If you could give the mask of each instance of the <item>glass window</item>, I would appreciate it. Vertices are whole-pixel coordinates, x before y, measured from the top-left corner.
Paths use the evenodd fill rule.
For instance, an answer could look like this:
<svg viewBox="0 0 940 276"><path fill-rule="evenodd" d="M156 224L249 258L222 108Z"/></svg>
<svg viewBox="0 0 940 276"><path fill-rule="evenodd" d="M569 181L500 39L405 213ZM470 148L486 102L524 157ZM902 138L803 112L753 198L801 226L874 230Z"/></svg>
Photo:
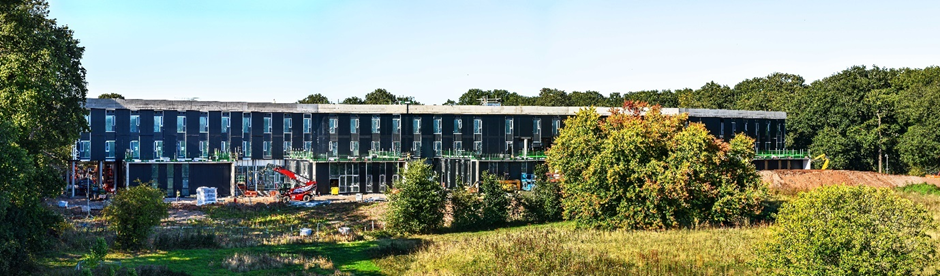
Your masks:
<svg viewBox="0 0 940 276"><path fill-rule="evenodd" d="M513 146L512 141L505 141L505 152L511 154L512 152L512 148Z"/></svg>
<svg viewBox="0 0 940 276"><path fill-rule="evenodd" d="M91 124L90 119L90 115L89 113L85 113L84 116L86 123L86 127L87 125L90 129Z"/></svg>
<svg viewBox="0 0 940 276"><path fill-rule="evenodd" d="M736 133L736 122L731 122L732 131L732 135L733 137Z"/></svg>
<svg viewBox="0 0 940 276"><path fill-rule="evenodd" d="M106 158L115 158L115 141L113 140L108 140L105 142L105 146Z"/></svg>
<svg viewBox="0 0 940 276"><path fill-rule="evenodd" d="M140 152L139 141L137 140L132 140L130 143L131 158L134 159L140 159Z"/></svg>
<svg viewBox="0 0 940 276"><path fill-rule="evenodd" d="M357 118L351 118L350 123L350 133L353 134L358 133L359 125L359 119Z"/></svg>
<svg viewBox="0 0 940 276"><path fill-rule="evenodd" d="M177 141L177 158L182 159L182 158L186 158L185 153L186 153L185 148L185 141Z"/></svg>
<svg viewBox="0 0 940 276"><path fill-rule="evenodd" d="M228 141L221 141L221 146L220 150L222 153L226 153L230 151L229 146L229 145Z"/></svg>
<svg viewBox="0 0 940 276"><path fill-rule="evenodd" d="M163 127L163 116L161 115L155 115L154 118L154 132L157 133L161 132Z"/></svg>
<svg viewBox="0 0 940 276"><path fill-rule="evenodd" d="M329 133L331 134L335 134L338 124L338 119L336 118L330 118L329 121Z"/></svg>
<svg viewBox="0 0 940 276"><path fill-rule="evenodd" d="M131 115L130 118L130 132L133 133L138 133L139 131L140 117L139 115Z"/></svg>
<svg viewBox="0 0 940 276"><path fill-rule="evenodd" d="M350 144L350 151L352 156L358 156L359 154L359 142L357 141L351 141Z"/></svg>
<svg viewBox="0 0 940 276"><path fill-rule="evenodd" d="M285 133L289 133L292 132L292 118L284 118L284 122L283 123L284 127L284 131Z"/></svg>
<svg viewBox="0 0 940 276"><path fill-rule="evenodd" d="M185 133L185 128L186 120L185 122L186 117L181 115L180 115L178 116L177 117L177 133Z"/></svg>
<svg viewBox="0 0 940 276"><path fill-rule="evenodd" d="M371 144L371 150L377 151L381 150L381 145L380 141L372 141Z"/></svg>
<svg viewBox="0 0 940 276"><path fill-rule="evenodd" d="M483 145L482 141L474 141L474 150L476 154L482 154L483 149Z"/></svg>
<svg viewBox="0 0 940 276"><path fill-rule="evenodd" d="M561 120L557 118L555 118L552 123L553 133L554 136L558 136L559 134L560 129L561 125Z"/></svg>
<svg viewBox="0 0 940 276"><path fill-rule="evenodd" d="M400 133L401 125L400 123L401 119L399 118L393 118L392 125L392 129L394 134L398 134Z"/></svg>
<svg viewBox="0 0 940 276"><path fill-rule="evenodd" d="M462 141L455 141L454 144L453 149L456 150L462 150Z"/></svg>
<svg viewBox="0 0 940 276"><path fill-rule="evenodd" d="M228 129L230 128L230 119L229 115L225 114L227 115L223 115L221 119L220 130L221 133L228 133Z"/></svg>
<svg viewBox="0 0 940 276"><path fill-rule="evenodd" d="M505 133L508 134L513 134L513 119L511 118L506 118L505 121Z"/></svg>
<svg viewBox="0 0 940 276"><path fill-rule="evenodd" d="M270 116L267 116L263 118L263 121L264 133L272 133L272 121Z"/></svg>
<svg viewBox="0 0 940 276"><path fill-rule="evenodd" d="M474 134L482 134L482 120L480 119L474 119Z"/></svg>
<svg viewBox="0 0 940 276"><path fill-rule="evenodd" d="M329 141L328 144L329 147L328 148L332 156L338 156L338 148L336 144L338 142L334 141Z"/></svg>
<svg viewBox="0 0 940 276"><path fill-rule="evenodd" d="M454 119L454 134L461 134L462 132L462 119L458 118L456 119Z"/></svg>
<svg viewBox="0 0 940 276"><path fill-rule="evenodd" d="M413 121L413 130L414 134L421 134L421 119L419 118L414 118Z"/></svg>
<svg viewBox="0 0 940 276"><path fill-rule="evenodd" d="M250 114L244 114L243 120L243 133L248 134L252 133L251 132L251 118Z"/></svg>
<svg viewBox="0 0 940 276"><path fill-rule="evenodd" d="M413 152L415 156L420 156L421 150L421 141L414 141L413 144L412 152Z"/></svg>
<svg viewBox="0 0 940 276"><path fill-rule="evenodd" d="M304 151L308 151L307 152L311 151L312 145L312 141L304 141Z"/></svg>
<svg viewBox="0 0 940 276"><path fill-rule="evenodd" d="M440 141L434 141L433 144L433 148L435 156L441 156L442 144L442 142Z"/></svg>
<svg viewBox="0 0 940 276"><path fill-rule="evenodd" d="M206 114L202 114L201 116L200 114L199 123L200 123L199 128L200 133L208 133L208 115Z"/></svg>
<svg viewBox="0 0 940 276"><path fill-rule="evenodd" d="M725 126L723 118L720 122L719 133L719 139L723 139L724 137L724 130Z"/></svg>
<svg viewBox="0 0 940 276"><path fill-rule="evenodd" d="M154 142L154 153L153 158L155 159L159 159L163 157L163 141L161 140L157 140L155 141Z"/></svg>
<svg viewBox="0 0 940 276"><path fill-rule="evenodd" d="M209 154L209 145L208 141L199 141L199 143L200 157L205 158L207 158Z"/></svg>
<svg viewBox="0 0 940 276"><path fill-rule="evenodd" d="M242 148L243 154L244 152L244 157L249 158L251 157L251 146L250 141L243 141Z"/></svg>
<svg viewBox="0 0 940 276"><path fill-rule="evenodd" d="M269 158L271 157L272 147L273 146L272 142L268 141L263 141L263 158Z"/></svg>
<svg viewBox="0 0 940 276"><path fill-rule="evenodd" d="M440 118L434 118L433 123L433 134L441 134L442 132L442 119Z"/></svg>
<svg viewBox="0 0 940 276"><path fill-rule="evenodd" d="M371 133L375 134L379 134L381 126L380 127L381 120L379 116L373 116L371 122Z"/></svg>
<svg viewBox="0 0 940 276"><path fill-rule="evenodd" d="M90 141L86 140L82 140L84 141L80 141L80 158L83 159L90 159L90 151L91 153Z"/></svg>
<svg viewBox="0 0 940 276"><path fill-rule="evenodd" d="M115 120L114 115L106 115L106 119L105 126L106 132L114 132Z"/></svg>
<svg viewBox="0 0 940 276"><path fill-rule="evenodd" d="M541 131L541 120L540 118L536 118L534 119L533 120L533 135L540 135Z"/></svg>
<svg viewBox="0 0 940 276"><path fill-rule="evenodd" d="M397 153L401 152L401 142L399 141L393 141L392 144L392 151Z"/></svg>
<svg viewBox="0 0 940 276"><path fill-rule="evenodd" d="M310 118L304 118L303 121L303 133L311 133L312 123L312 119Z"/></svg>
<svg viewBox="0 0 940 276"><path fill-rule="evenodd" d="M285 153L288 153L292 151L292 142L290 141L284 141L283 144L283 149Z"/></svg>

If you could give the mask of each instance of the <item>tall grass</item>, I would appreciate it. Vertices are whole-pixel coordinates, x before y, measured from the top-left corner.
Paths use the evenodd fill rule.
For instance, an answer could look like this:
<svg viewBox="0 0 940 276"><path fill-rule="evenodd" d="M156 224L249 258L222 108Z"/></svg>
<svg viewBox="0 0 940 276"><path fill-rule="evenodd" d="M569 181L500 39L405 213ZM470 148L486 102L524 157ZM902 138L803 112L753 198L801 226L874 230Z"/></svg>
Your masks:
<svg viewBox="0 0 940 276"><path fill-rule="evenodd" d="M469 234L454 234L422 237L431 241L428 245L411 254L391 256L378 260L377 264L390 274L457 274L480 275L580 275L669 274L673 275L698 274L726 274L739 275L757 273L748 263L755 258L751 245L767 234L765 227L692 230L649 231L607 231L579 229L568 223L557 223L547 225Z"/></svg>

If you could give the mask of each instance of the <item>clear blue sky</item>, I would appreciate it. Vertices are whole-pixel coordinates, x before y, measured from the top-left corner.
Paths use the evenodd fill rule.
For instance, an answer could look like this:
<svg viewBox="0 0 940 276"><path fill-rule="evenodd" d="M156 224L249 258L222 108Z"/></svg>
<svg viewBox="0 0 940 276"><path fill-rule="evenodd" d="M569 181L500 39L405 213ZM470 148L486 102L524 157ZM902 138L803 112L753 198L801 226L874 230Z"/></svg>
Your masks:
<svg viewBox="0 0 940 276"><path fill-rule="evenodd" d="M562 1L240 1L164 0L158 1L50 0L51 16L73 29L86 50L83 63L88 72L89 96L115 92L128 98L169 99L196 97L202 100L277 102L293 102L312 93L321 93L333 100L366 94L376 88L385 88L395 94L415 96L421 102L435 105L454 98L471 88L504 89L532 96L544 87L573 91L595 90L603 93L658 89L697 88L710 81L731 85L745 79L780 72L800 74L810 82L854 65L923 68L940 62L940 1L905 2L899 1L670 1Z"/></svg>

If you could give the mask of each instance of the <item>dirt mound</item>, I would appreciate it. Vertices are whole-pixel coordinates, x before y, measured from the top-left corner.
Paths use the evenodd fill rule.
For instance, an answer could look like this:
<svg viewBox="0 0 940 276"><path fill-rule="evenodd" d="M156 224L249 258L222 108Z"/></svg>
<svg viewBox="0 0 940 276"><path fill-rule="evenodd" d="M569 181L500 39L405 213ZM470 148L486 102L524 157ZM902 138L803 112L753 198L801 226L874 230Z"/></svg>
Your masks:
<svg viewBox="0 0 940 276"><path fill-rule="evenodd" d="M940 186L940 179L899 175L890 175L873 172L859 171L835 170L766 170L764 171L759 171L763 181L773 190L785 192L796 192L810 190L819 187L838 184L855 185L865 185L875 187L898 187L910 184L923 183L927 183Z"/></svg>

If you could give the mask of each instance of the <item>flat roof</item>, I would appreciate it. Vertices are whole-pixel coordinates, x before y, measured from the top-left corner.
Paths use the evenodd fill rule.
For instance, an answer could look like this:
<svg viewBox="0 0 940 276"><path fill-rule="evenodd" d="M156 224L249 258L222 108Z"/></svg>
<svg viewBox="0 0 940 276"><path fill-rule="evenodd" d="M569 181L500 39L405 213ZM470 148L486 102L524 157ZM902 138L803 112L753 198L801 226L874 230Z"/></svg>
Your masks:
<svg viewBox="0 0 940 276"><path fill-rule="evenodd" d="M336 114L451 114L486 115L574 115L581 109L587 107L571 106L564 107L544 106L492 106L470 105L371 105L345 104L313 104L279 103L237 102L169 100L125 99L106 99L88 98L85 107L89 109L165 110L193 111L254 112L311 113ZM786 119L786 113L777 111L756 111L709 109L662 108L662 113L668 115L687 113L692 117L710 117L760 119ZM596 107L597 112L604 116L610 115L610 107Z"/></svg>

